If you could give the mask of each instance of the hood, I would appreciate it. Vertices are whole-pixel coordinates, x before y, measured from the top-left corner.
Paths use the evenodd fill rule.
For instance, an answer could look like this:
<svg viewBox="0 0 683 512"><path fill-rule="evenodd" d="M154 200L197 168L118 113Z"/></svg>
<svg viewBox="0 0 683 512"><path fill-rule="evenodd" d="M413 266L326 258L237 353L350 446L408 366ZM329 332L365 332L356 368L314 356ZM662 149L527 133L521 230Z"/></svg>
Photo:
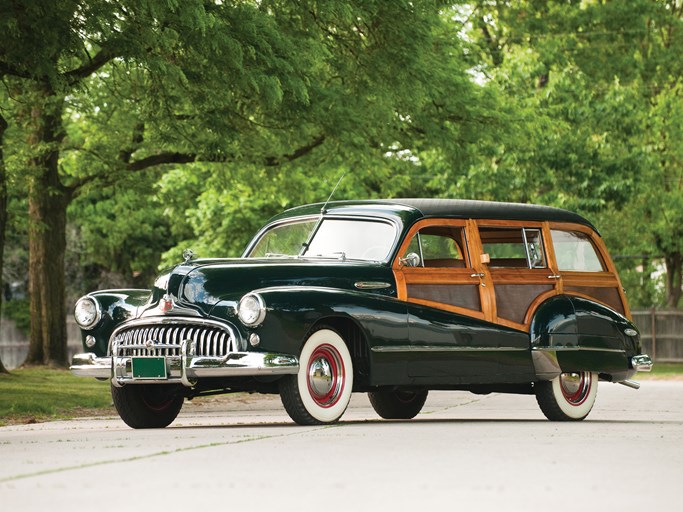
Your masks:
<svg viewBox="0 0 683 512"><path fill-rule="evenodd" d="M386 295L396 295L396 289L393 274L390 268L382 264L369 262L310 259L261 259L239 258L241 259L197 260L179 265L161 275L155 283L154 294L154 302L158 301L164 294L168 294L181 305L193 308L198 308L208 314L221 302L236 303L245 294L251 291L266 288L288 286L309 286L345 289L358 291L354 284L360 281L380 281L392 284L388 288L372 291Z"/></svg>

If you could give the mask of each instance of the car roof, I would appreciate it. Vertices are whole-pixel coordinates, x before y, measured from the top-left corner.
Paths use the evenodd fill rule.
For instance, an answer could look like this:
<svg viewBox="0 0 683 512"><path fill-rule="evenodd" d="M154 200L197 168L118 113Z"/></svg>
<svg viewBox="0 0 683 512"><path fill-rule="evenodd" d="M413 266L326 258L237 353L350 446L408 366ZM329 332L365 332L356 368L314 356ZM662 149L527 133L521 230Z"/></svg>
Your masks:
<svg viewBox="0 0 683 512"><path fill-rule="evenodd" d="M393 199L359 200L353 201L336 201L306 205L290 209L272 220L299 215L318 213L324 208L326 214L345 213L382 213L396 215L404 218L411 217L415 220L421 218L441 217L445 218L476 219L493 219L564 222L585 225L598 232L594 225L579 214L559 208L533 204L455 199L417 198L397 198Z"/></svg>
<svg viewBox="0 0 683 512"><path fill-rule="evenodd" d="M570 211L554 207L533 204L487 201L452 199L433 199L407 198L390 200L389 202L413 207L418 210L426 217L448 217L482 219L532 220L537 221L548 221L576 223L588 226L595 229L591 222L580 215Z"/></svg>

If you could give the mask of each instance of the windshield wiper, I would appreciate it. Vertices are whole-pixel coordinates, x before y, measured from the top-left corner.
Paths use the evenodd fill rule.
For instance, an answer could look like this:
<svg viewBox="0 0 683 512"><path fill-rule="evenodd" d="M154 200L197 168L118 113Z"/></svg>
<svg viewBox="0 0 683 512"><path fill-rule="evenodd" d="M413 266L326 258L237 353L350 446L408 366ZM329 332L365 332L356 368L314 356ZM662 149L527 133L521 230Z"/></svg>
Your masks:
<svg viewBox="0 0 683 512"><path fill-rule="evenodd" d="M332 259L336 259L342 261L346 261L346 256L345 252L341 251L337 251L339 252L334 252L326 254L306 255L304 256L307 257Z"/></svg>
<svg viewBox="0 0 683 512"><path fill-rule="evenodd" d="M265 257L268 258L281 258L296 259L300 257L296 255L285 254L279 253L265 253Z"/></svg>

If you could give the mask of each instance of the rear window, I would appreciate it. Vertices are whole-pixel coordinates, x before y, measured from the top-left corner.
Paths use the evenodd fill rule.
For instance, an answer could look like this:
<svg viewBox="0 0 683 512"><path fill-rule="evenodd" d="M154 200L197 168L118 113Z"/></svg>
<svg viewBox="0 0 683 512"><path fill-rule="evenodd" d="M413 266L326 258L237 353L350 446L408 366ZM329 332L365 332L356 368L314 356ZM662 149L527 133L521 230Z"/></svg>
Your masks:
<svg viewBox="0 0 683 512"><path fill-rule="evenodd" d="M585 272L600 272L605 270L604 266L589 236L581 232L569 231L551 230L551 234L559 270Z"/></svg>

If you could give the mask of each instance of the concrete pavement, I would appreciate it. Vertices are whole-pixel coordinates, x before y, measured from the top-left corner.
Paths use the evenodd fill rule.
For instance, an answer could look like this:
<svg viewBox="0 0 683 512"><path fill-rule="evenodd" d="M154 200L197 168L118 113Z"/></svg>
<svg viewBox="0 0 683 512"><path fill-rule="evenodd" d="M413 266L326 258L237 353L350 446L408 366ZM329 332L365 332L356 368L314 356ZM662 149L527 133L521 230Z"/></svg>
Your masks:
<svg viewBox="0 0 683 512"><path fill-rule="evenodd" d="M584 507L625 511L663 508L678 509L683 471L683 382L645 381L640 391L601 382L595 407L585 422L564 424L545 421L533 397L496 394L479 396L463 392L432 392L422 413L412 421L383 421L373 412L365 395L355 395L350 408L337 426L301 427L290 422L277 397L235 398L228 400L204 400L186 404L180 417L168 429L138 431L127 428L117 417L76 420L0 428L0 503L3 510L76 510L207 509L241 511L279 510L431 510L437 507L467 511L568 510Z"/></svg>

